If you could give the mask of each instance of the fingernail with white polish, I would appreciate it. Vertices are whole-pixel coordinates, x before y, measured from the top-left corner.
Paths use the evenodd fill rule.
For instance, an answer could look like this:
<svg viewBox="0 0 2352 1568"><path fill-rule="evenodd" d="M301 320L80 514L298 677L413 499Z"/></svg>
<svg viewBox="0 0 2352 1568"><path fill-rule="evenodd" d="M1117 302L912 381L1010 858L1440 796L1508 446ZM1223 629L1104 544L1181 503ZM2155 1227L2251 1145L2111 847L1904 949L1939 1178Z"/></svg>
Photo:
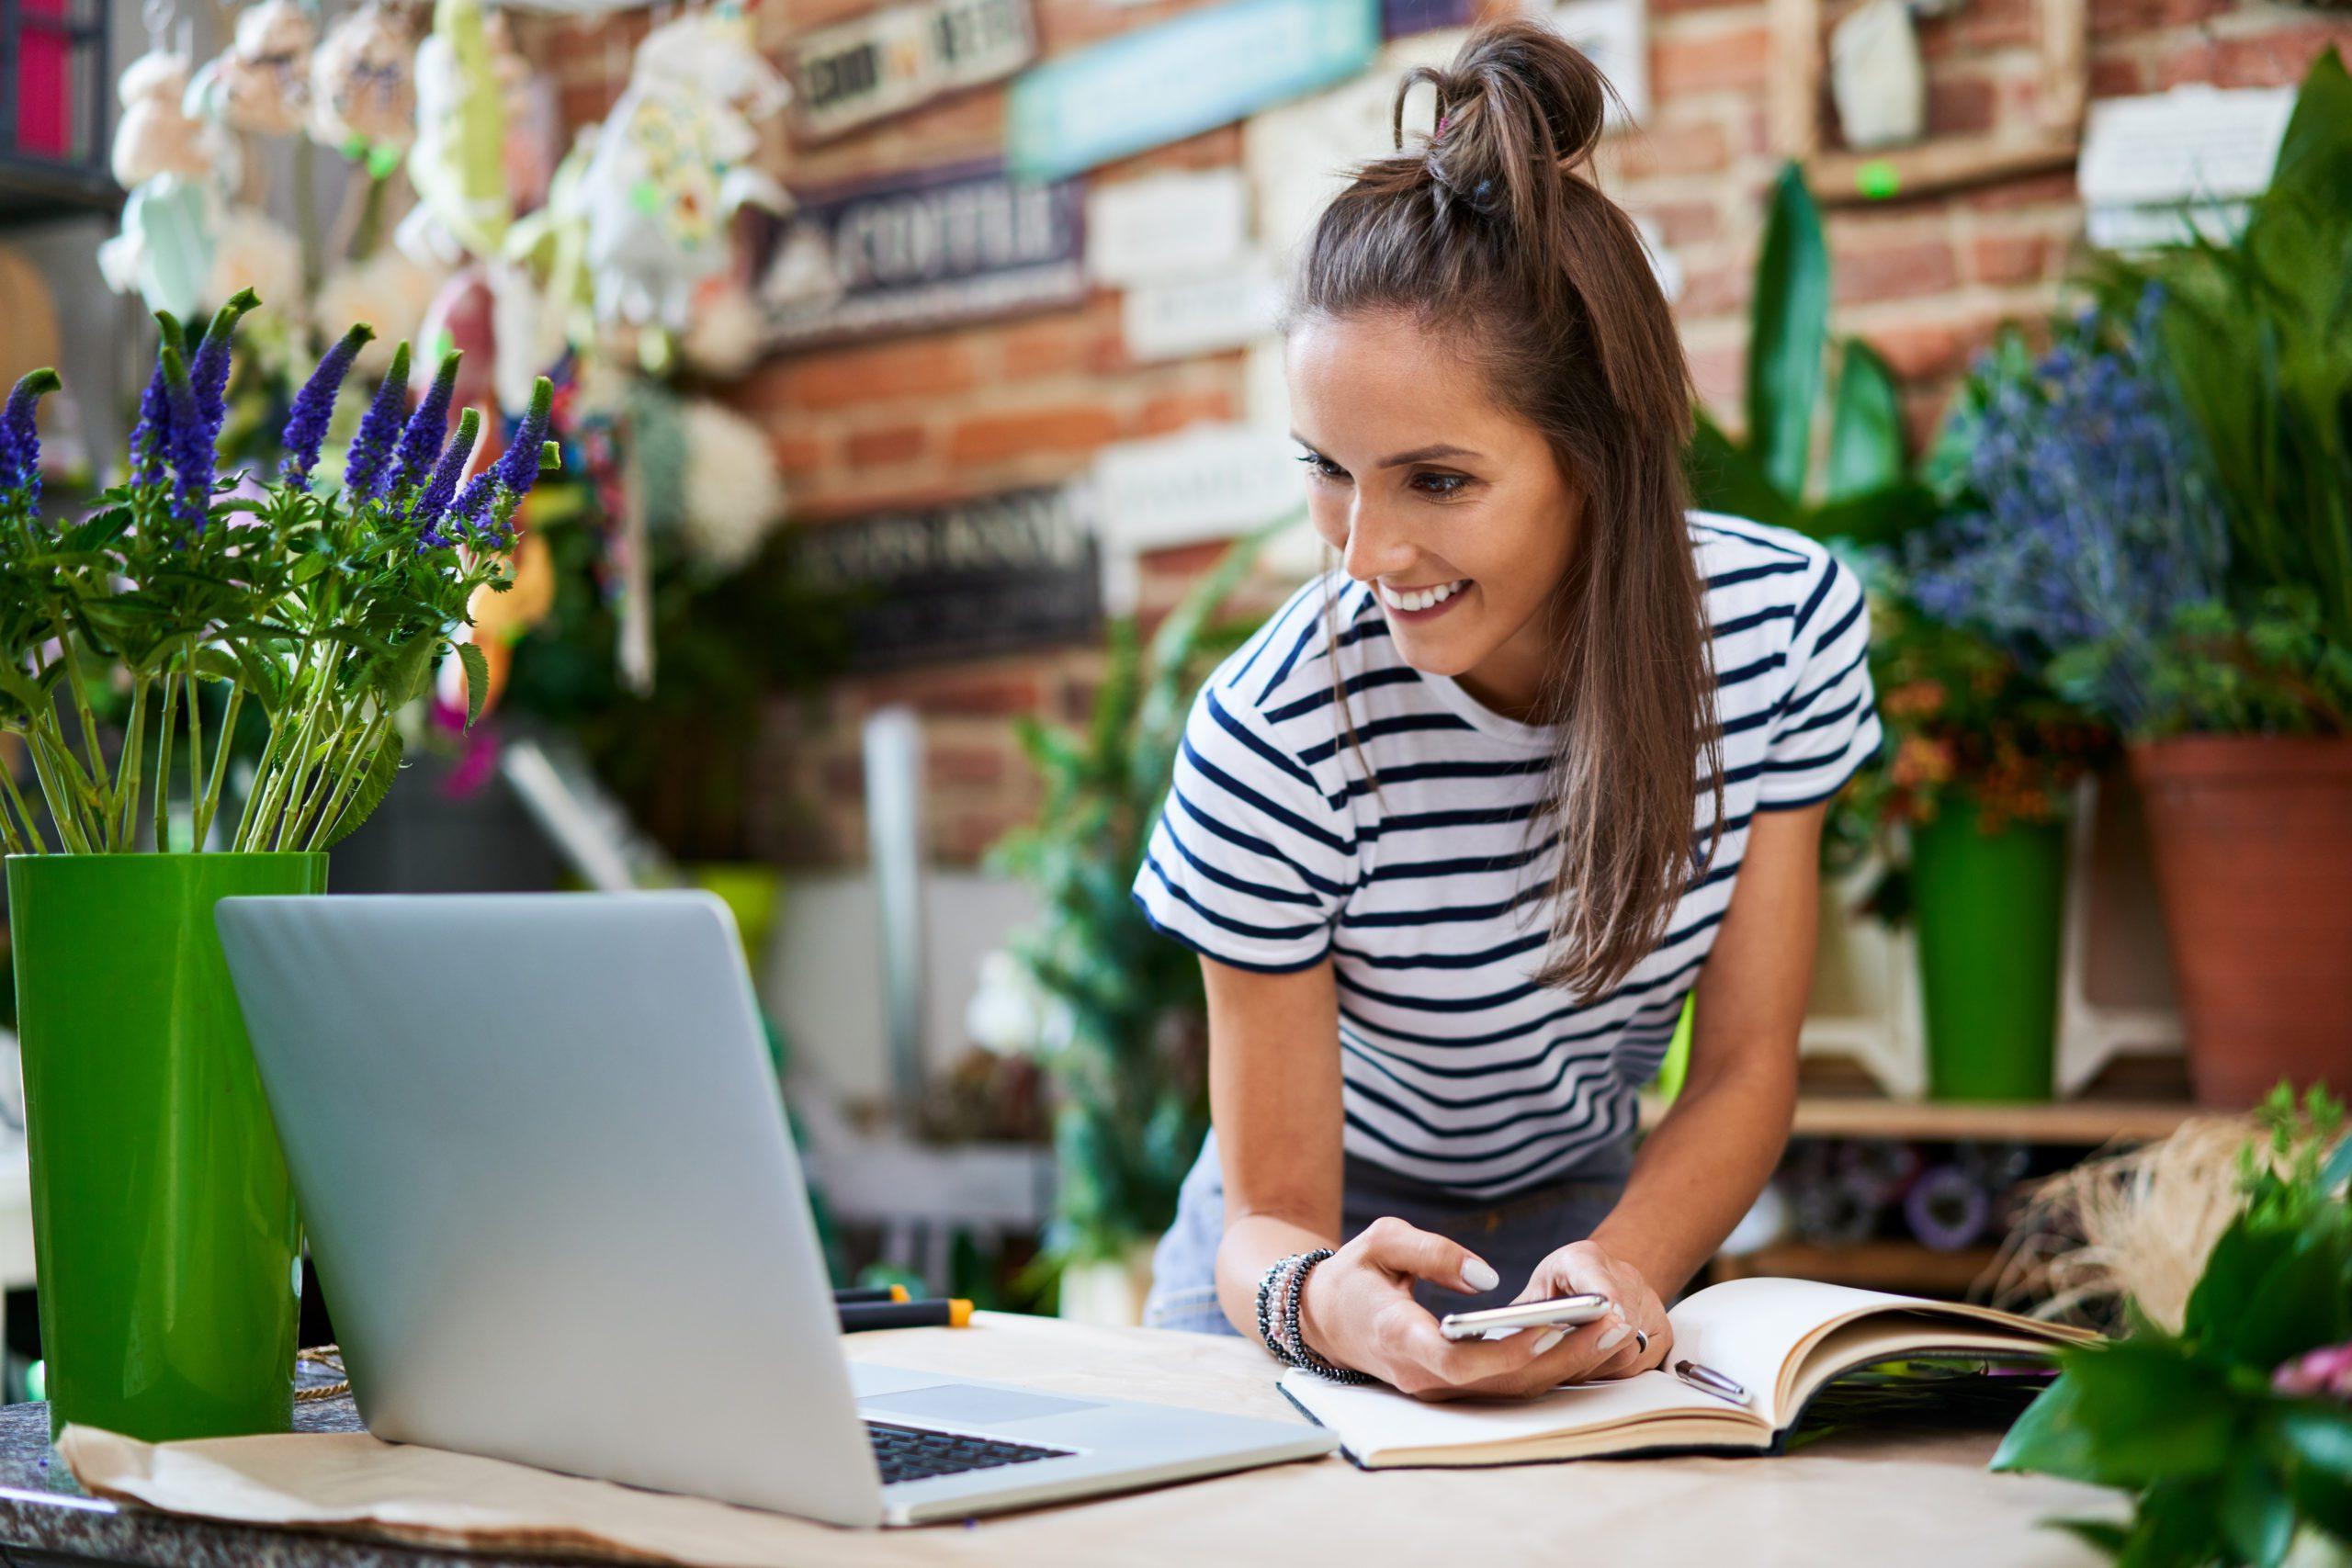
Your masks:
<svg viewBox="0 0 2352 1568"><path fill-rule="evenodd" d="M1624 1323L1619 1322L1611 1327L1600 1337L1596 1345L1597 1351L1603 1353L1609 1352L1627 1338L1632 1331Z"/></svg>
<svg viewBox="0 0 2352 1568"><path fill-rule="evenodd" d="M1472 1258L1464 1264L1461 1272L1463 1282L1475 1292L1485 1292L1496 1289L1499 1283L1499 1276L1492 1267L1481 1259Z"/></svg>
<svg viewBox="0 0 2352 1568"><path fill-rule="evenodd" d="M1532 1355L1540 1356L1547 1352L1561 1341L1566 1332L1563 1329L1555 1328L1544 1335L1533 1347Z"/></svg>

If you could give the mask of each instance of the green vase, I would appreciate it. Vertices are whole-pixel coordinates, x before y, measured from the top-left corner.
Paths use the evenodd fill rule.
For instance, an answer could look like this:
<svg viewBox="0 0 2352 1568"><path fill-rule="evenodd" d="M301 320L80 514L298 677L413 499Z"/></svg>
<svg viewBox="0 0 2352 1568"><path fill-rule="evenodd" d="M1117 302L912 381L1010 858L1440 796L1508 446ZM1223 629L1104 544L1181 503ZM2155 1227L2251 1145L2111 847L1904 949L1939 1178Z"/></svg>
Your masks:
<svg viewBox="0 0 2352 1568"><path fill-rule="evenodd" d="M2010 824L1993 833L1984 832L1973 802L1953 795L1931 823L1911 831L1911 859L1930 1096L1940 1100L2043 1101L2052 1098L2066 859L2066 836L2063 824Z"/></svg>
<svg viewBox="0 0 2352 1568"><path fill-rule="evenodd" d="M226 896L312 894L325 889L324 854L129 854L11 856L6 874L24 1075L40 1315L52 1437L71 1421L153 1440L289 1430L299 1302L295 1201L213 921L213 905Z"/></svg>

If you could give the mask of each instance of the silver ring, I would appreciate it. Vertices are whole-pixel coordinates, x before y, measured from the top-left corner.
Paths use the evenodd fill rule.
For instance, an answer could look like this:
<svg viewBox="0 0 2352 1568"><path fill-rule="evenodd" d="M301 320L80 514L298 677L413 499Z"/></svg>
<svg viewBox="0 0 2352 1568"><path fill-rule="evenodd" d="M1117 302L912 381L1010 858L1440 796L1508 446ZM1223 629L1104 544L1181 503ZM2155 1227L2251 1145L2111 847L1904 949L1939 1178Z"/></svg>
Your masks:
<svg viewBox="0 0 2352 1568"><path fill-rule="evenodd" d="M1637 1345L1637 1354L1645 1354L1649 1341L1648 1335L1636 1327L1634 1331Z"/></svg>

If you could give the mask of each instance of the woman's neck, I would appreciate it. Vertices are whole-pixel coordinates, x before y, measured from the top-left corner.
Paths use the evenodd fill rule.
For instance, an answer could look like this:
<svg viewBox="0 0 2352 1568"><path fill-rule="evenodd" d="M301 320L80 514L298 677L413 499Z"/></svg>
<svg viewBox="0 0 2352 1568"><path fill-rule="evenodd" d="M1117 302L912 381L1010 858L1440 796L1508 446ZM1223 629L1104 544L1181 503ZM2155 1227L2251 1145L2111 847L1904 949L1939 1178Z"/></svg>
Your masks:
<svg viewBox="0 0 2352 1568"><path fill-rule="evenodd" d="M1480 705L1498 716L1523 723L1534 723L1562 652L1562 644L1551 615L1540 613L1468 671L1456 677L1456 683Z"/></svg>

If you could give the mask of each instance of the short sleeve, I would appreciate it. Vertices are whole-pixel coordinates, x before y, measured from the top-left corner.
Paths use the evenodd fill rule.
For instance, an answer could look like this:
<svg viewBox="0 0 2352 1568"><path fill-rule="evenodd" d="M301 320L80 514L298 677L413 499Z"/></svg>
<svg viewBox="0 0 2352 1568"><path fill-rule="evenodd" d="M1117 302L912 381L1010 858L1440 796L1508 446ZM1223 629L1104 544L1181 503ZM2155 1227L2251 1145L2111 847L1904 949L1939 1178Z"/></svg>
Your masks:
<svg viewBox="0 0 2352 1568"><path fill-rule="evenodd" d="M1880 750L1881 735L1868 660L1870 621L1864 595L1856 574L1833 557L1826 557L1824 573L1808 587L1793 622L1788 664L1792 675L1771 726L1759 786L1758 805L1761 809L1795 809L1828 800Z"/></svg>
<svg viewBox="0 0 2352 1568"><path fill-rule="evenodd" d="M1327 956L1338 911L1355 881L1356 848L1351 817L1241 699L1211 684L1201 693L1188 719L1170 790L1134 886L1134 898L1155 929L1209 958L1244 969L1280 973L1309 967Z"/></svg>

